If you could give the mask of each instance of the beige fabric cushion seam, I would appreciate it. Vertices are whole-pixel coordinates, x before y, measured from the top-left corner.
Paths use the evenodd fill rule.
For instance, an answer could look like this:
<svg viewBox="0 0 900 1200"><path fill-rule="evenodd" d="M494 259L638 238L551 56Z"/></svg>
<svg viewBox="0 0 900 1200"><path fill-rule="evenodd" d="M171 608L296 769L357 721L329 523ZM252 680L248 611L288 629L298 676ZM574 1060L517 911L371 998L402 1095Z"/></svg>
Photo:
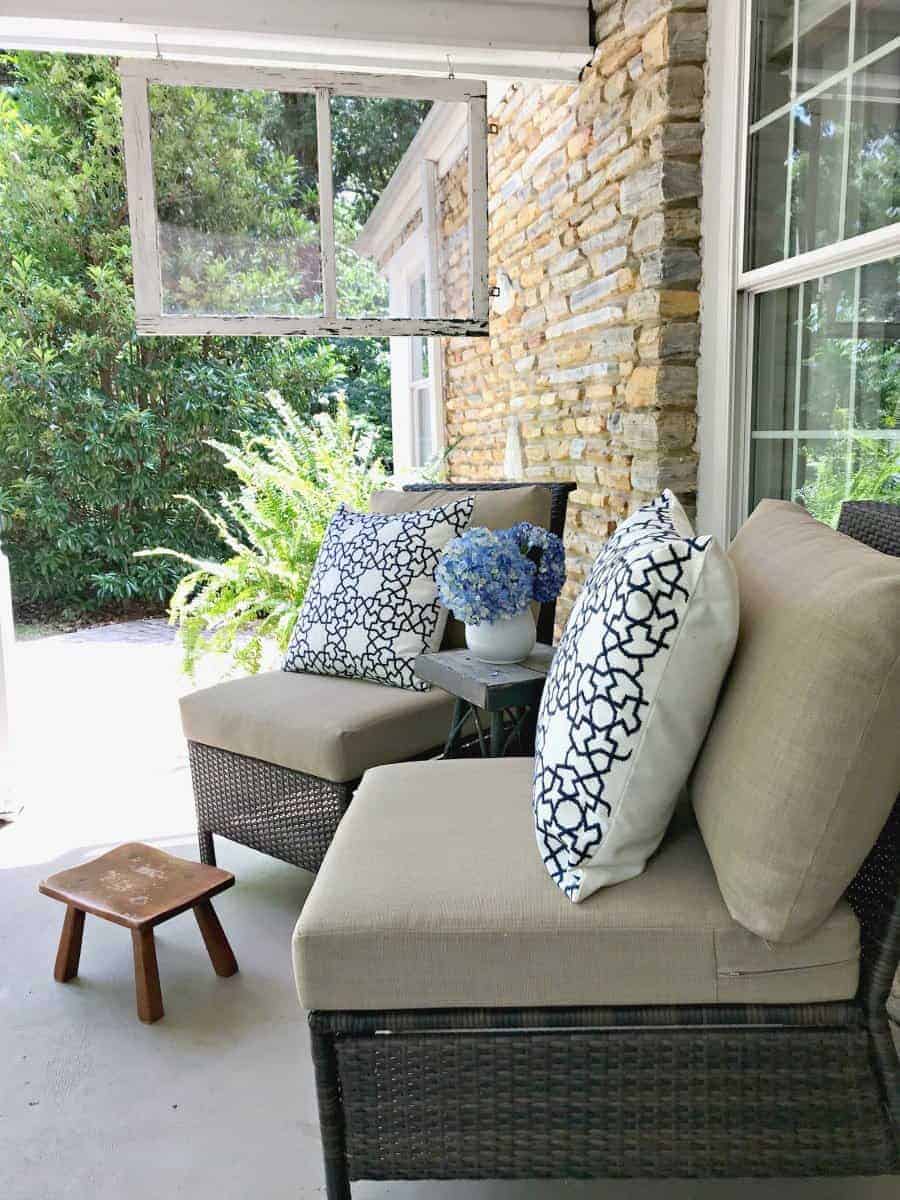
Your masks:
<svg viewBox="0 0 900 1200"><path fill-rule="evenodd" d="M393 929L332 927L313 931L299 930L297 937L299 941L326 938L343 937L395 936L398 932L410 936L447 938L459 936L495 938L507 934L503 929L490 930L455 927L451 929L429 930L412 927L401 930ZM718 929L713 926L704 928L651 926L620 925L598 928L586 927L575 932L592 937L625 933L685 935L692 936L701 933L714 937ZM526 931L517 930L517 935L546 935L560 932L559 928L547 926Z"/></svg>
<svg viewBox="0 0 900 1200"><path fill-rule="evenodd" d="M860 749L879 709L881 702L895 672L900 664L899 654L885 675L875 703L870 710L870 714L866 724L859 734L852 758L846 759L845 772L827 820L812 852L809 856L796 891L794 899L780 930L780 937L784 937L784 932L789 926L803 893L813 863L817 861L821 847L842 804L848 776L857 760Z"/></svg>

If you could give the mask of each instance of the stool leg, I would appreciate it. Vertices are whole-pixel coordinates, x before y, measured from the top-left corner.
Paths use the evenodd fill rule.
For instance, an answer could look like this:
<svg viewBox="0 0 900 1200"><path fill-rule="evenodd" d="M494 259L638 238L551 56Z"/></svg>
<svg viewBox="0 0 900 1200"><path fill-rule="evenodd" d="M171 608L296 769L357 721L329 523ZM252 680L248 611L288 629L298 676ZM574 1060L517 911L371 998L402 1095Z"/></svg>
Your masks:
<svg viewBox="0 0 900 1200"><path fill-rule="evenodd" d="M156 954L153 927L132 930L137 1012L140 1020L146 1023L153 1023L164 1015Z"/></svg>
<svg viewBox="0 0 900 1200"><path fill-rule="evenodd" d="M85 912L71 906L67 906L54 969L54 979L59 982L66 982L77 976L81 950Z"/></svg>
<svg viewBox="0 0 900 1200"><path fill-rule="evenodd" d="M198 829L198 839L201 864L216 866L216 857L212 833L204 829Z"/></svg>
<svg viewBox="0 0 900 1200"><path fill-rule="evenodd" d="M227 978L238 972L238 965L226 936L217 916L209 900L201 900L193 910L211 961L217 975Z"/></svg>

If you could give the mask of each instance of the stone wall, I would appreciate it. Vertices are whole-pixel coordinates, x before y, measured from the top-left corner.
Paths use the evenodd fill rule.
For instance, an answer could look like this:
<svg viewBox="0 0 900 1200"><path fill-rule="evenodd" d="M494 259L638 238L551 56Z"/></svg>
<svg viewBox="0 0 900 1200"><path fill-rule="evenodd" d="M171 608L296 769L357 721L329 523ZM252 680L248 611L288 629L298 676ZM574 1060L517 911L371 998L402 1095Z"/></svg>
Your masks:
<svg viewBox="0 0 900 1200"><path fill-rule="evenodd" d="M563 620L598 549L620 518L668 485L693 504L696 486L696 409L698 326L700 153L706 38L705 0L600 0L597 9L597 51L579 86L515 86L492 118L499 128L489 141L491 277L507 273L516 301L504 316L492 315L490 339L453 339L444 343L445 417L452 478L467 480L502 478L508 438L521 436L527 480L575 479L567 532L569 579L559 610ZM460 162L440 181L444 302L454 314L467 312L466 193L465 162Z"/></svg>

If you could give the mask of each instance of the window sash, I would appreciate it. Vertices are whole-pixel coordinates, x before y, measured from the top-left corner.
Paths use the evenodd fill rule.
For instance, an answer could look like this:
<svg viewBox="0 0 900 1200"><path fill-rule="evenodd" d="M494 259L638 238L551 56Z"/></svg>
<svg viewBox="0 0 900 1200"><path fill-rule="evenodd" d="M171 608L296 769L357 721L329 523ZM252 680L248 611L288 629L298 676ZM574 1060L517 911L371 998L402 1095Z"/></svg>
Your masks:
<svg viewBox="0 0 900 1200"><path fill-rule="evenodd" d="M753 429L753 378L756 302L762 293L799 286L816 279L900 255L900 222L751 270L744 270L749 199L749 159L751 135L826 89L846 80L848 109L851 101L851 75L898 49L900 37L853 62L855 16L858 0L852 5L847 66L753 124L750 120L750 83L753 48L752 0L742 0L742 45L738 143L741 149L734 201L733 278L735 286L735 321L737 336L734 349L733 373L735 392L732 419L733 456L729 494L733 499L733 508L725 515L727 528L733 533L748 514L751 498L751 459L753 442L779 439L792 445L792 479L796 481L798 441L808 438L843 439L859 436L881 440L898 440L897 430L801 430L765 431ZM849 127L845 130L842 213L846 198ZM792 174L786 170L787 201L785 219L787 229ZM798 28L795 18L792 72L796 70ZM793 125L791 121L788 162L793 148Z"/></svg>
<svg viewBox="0 0 900 1200"><path fill-rule="evenodd" d="M338 74L153 60L127 59L120 64L128 202L131 227L137 333L171 336L412 336L488 336L489 309L487 221L487 132L486 83L446 78ZM320 231L324 312L322 316L260 315L168 315L163 313L157 214L153 174L148 86L155 83L229 89L253 89L316 94ZM468 126L469 240L471 271L471 316L464 318L341 317L337 315L330 106L332 94L466 102Z"/></svg>

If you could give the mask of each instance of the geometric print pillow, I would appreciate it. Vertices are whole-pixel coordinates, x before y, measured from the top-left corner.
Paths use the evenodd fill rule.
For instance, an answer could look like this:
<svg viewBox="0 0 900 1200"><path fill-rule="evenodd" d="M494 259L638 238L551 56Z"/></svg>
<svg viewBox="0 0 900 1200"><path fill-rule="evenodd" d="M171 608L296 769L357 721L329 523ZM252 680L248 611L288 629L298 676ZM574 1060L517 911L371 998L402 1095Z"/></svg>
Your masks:
<svg viewBox="0 0 900 1200"><path fill-rule="evenodd" d="M467 528L475 500L471 495L445 506L397 515L360 514L342 504L329 523L312 572L304 600L283 664L284 671L366 679L419 692L431 686L415 677L412 664L421 652L439 649L448 615L437 596L435 573L444 545Z"/></svg>
<svg viewBox="0 0 900 1200"><path fill-rule="evenodd" d="M661 841L711 721L720 687L732 656L738 632L737 580L728 558L712 537L697 537L675 496L668 491L624 521L602 548L571 613L550 668L540 706L536 736L533 799L536 839L544 863L552 878L574 903L598 889L638 876Z"/></svg>

